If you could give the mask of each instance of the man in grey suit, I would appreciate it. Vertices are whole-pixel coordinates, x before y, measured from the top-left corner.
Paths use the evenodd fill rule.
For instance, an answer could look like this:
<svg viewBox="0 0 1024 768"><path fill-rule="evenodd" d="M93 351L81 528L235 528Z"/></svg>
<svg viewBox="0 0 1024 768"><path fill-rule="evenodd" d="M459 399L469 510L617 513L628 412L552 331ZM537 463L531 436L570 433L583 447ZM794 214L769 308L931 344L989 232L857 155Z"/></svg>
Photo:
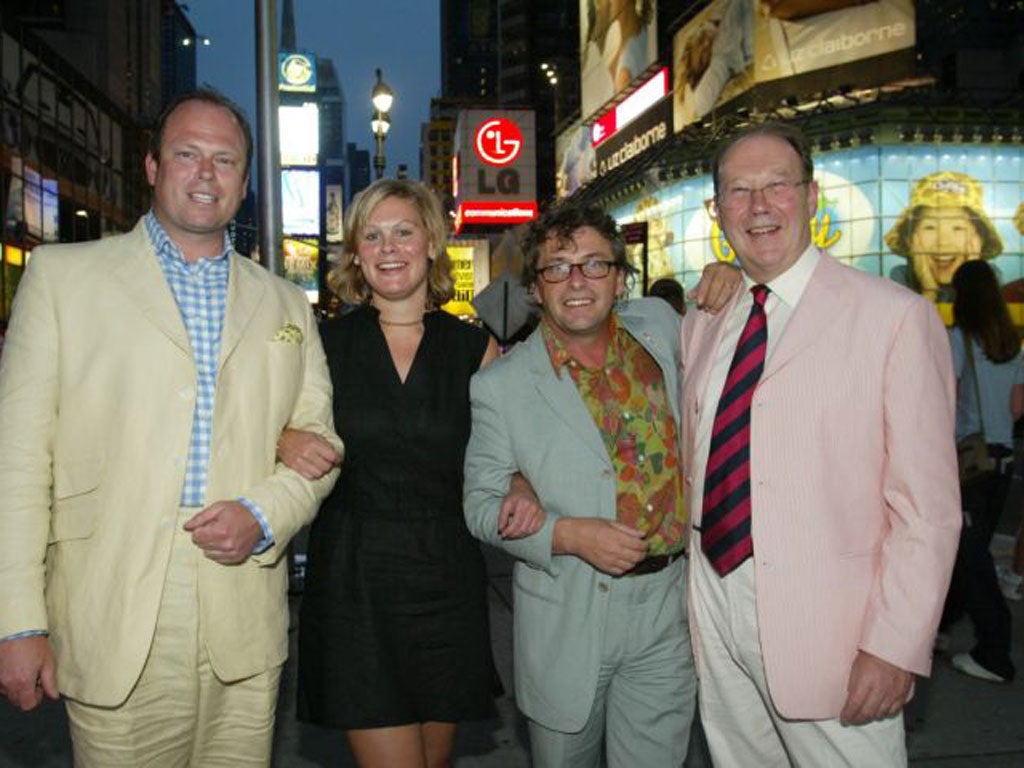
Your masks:
<svg viewBox="0 0 1024 768"><path fill-rule="evenodd" d="M535 766L597 766L605 742L609 767L680 766L685 759L696 688L686 618L683 552L686 523L677 453L679 316L665 303L655 298L616 303L633 271L615 221L597 208L566 207L552 211L533 225L525 244L524 281L542 308L542 324L522 345L475 376L471 385L473 428L466 456L465 511L468 527L477 538L504 549L518 559L514 569L515 685L517 702L528 718ZM517 472L531 484L541 507L524 499Z"/></svg>

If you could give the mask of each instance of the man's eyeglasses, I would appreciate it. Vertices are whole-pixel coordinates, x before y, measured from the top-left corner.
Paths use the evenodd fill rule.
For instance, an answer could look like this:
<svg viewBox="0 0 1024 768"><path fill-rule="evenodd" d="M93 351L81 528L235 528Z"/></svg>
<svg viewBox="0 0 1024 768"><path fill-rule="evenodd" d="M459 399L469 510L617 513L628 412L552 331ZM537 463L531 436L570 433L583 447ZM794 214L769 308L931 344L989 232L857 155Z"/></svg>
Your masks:
<svg viewBox="0 0 1024 768"><path fill-rule="evenodd" d="M559 283L567 281L571 276L574 269L578 269L583 276L588 279L602 279L608 276L612 268L617 263L609 260L589 259L580 263L558 262L536 270L546 283Z"/></svg>
<svg viewBox="0 0 1024 768"><path fill-rule="evenodd" d="M717 202L723 209L734 210L743 209L750 204L756 192L762 192L767 202L774 204L784 204L792 201L799 189L809 183L808 180L793 181L777 180L758 187L737 184L728 186L719 193Z"/></svg>

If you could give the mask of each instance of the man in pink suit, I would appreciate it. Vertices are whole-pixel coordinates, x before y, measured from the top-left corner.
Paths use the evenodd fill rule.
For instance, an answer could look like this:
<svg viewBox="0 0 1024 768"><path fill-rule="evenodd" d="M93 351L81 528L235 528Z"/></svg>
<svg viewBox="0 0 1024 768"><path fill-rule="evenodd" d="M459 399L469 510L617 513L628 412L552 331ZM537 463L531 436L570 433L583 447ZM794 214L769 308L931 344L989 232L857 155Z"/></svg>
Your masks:
<svg viewBox="0 0 1024 768"><path fill-rule="evenodd" d="M808 143L800 131L787 125L761 124L730 138L713 160L716 219L740 261L748 288L721 314L689 313L682 329L682 413L687 505L693 521L690 606L703 721L716 765L902 765L907 763L901 710L911 693L913 675L929 674L933 641L956 549L961 518L954 446L954 388L948 340L935 309L920 297L888 281L839 264L812 244L810 226L819 196Z"/></svg>

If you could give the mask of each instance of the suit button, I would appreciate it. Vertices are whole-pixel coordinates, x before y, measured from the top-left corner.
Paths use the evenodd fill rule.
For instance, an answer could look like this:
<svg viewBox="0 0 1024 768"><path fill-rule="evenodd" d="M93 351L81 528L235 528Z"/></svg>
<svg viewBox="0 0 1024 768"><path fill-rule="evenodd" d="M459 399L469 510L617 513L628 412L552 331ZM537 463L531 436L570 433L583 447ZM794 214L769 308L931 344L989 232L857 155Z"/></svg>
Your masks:
<svg viewBox="0 0 1024 768"><path fill-rule="evenodd" d="M608 588L608 584L604 582L600 582L597 587L599 591L604 592L608 592L609 586Z"/></svg>

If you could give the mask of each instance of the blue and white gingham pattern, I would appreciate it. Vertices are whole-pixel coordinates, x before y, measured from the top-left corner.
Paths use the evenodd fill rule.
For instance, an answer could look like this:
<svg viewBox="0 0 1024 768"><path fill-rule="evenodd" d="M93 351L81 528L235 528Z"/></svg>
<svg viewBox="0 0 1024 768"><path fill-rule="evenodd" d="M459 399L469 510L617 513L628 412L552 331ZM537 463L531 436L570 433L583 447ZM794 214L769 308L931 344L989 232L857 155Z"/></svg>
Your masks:
<svg viewBox="0 0 1024 768"><path fill-rule="evenodd" d="M226 303L230 264L228 255L232 248L230 239L225 232L223 253L215 258L204 258L191 263L187 262L151 210L144 218L145 227L158 258L160 266L174 296L190 340L197 373L197 393L184 483L180 502L183 507L205 507L206 488L216 389L217 368ZM264 515L256 504L241 497L240 502L250 510L260 524L265 538L254 547L254 553L262 552L273 543L272 533Z"/></svg>
<svg viewBox="0 0 1024 768"><path fill-rule="evenodd" d="M145 216L145 225L162 269L176 301L190 340L197 376L197 389L192 432L181 499L182 507L204 507L211 439L217 365L226 303L230 261L227 257L231 245L225 233L224 251L219 257L199 259L191 263L187 262L151 211Z"/></svg>

